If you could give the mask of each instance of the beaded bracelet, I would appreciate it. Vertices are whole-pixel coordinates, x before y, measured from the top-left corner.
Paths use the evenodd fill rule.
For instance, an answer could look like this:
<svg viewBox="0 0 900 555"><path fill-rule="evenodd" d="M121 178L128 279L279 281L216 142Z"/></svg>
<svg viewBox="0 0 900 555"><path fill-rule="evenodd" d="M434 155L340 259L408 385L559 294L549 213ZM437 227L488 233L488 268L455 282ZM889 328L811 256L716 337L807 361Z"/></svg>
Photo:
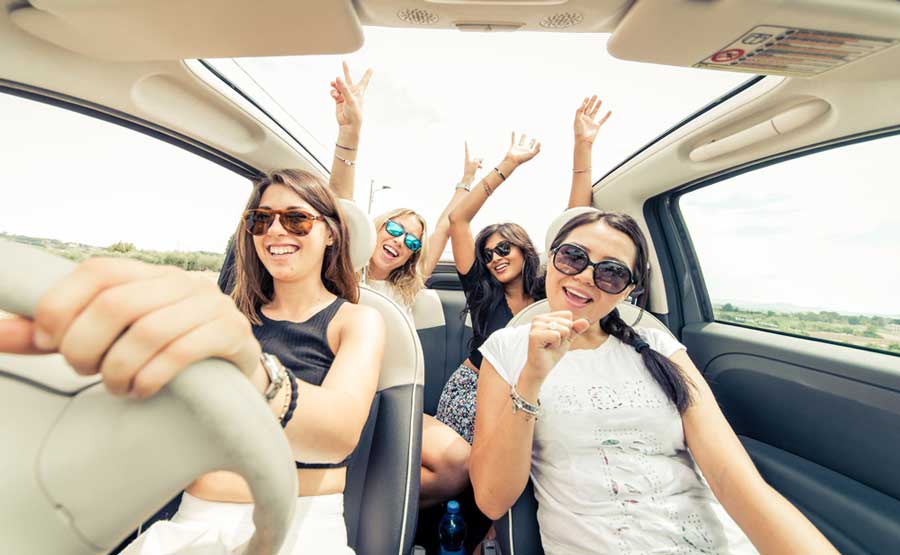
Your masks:
<svg viewBox="0 0 900 555"><path fill-rule="evenodd" d="M511 388L510 396L513 406L513 414L520 410L536 420L543 414L543 409L540 404L539 399L536 405L531 403L519 395L514 385Z"/></svg>
<svg viewBox="0 0 900 555"><path fill-rule="evenodd" d="M350 160L343 158L336 153L335 153L334 157L338 160L345 164L346 166L351 167L355 165L355 161Z"/></svg>
<svg viewBox="0 0 900 555"><path fill-rule="evenodd" d="M285 428L292 418L297 405L298 391L298 387L297 380L293 373L288 368L286 370L290 383L291 390L290 401L287 410L280 420L282 428Z"/></svg>

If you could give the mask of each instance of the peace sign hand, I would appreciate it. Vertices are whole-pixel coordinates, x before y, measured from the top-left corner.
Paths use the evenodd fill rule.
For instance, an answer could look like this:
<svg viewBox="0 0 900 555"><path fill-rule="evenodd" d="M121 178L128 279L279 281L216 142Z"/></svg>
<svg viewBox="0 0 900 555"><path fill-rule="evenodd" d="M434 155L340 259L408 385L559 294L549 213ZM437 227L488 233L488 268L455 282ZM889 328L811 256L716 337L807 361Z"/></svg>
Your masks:
<svg viewBox="0 0 900 555"><path fill-rule="evenodd" d="M593 144L599 130L611 115L611 111L607 111L605 115L597 121L594 121L602 103L595 94L589 98L585 98L575 114L574 127L575 142L583 141L589 144Z"/></svg>
<svg viewBox="0 0 900 555"><path fill-rule="evenodd" d="M463 181L467 181L471 183L474 179L477 170L482 168L483 158L471 158L467 142L465 142L465 153L464 166Z"/></svg>
<svg viewBox="0 0 900 555"><path fill-rule="evenodd" d="M540 152L541 144L534 138L527 142L527 137L523 132L517 143L515 131L511 133L511 145L504 159L511 162L516 166L520 165L532 159Z"/></svg>
<svg viewBox="0 0 900 555"><path fill-rule="evenodd" d="M353 82L347 63L342 62L344 78L339 77L331 83L331 95L335 102L336 118L340 128L359 130L362 124L363 114L363 99L371 77L373 73L372 68L368 69L357 83Z"/></svg>

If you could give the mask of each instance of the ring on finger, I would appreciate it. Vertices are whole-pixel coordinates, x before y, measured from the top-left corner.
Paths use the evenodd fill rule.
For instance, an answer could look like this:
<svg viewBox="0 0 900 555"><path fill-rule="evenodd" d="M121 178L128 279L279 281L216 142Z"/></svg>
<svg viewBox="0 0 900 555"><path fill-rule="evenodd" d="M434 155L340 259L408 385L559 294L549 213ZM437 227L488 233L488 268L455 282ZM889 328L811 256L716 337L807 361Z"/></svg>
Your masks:
<svg viewBox="0 0 900 555"><path fill-rule="evenodd" d="M558 327L557 323L555 322L550 322L548 326L548 329L552 331L557 331Z"/></svg>

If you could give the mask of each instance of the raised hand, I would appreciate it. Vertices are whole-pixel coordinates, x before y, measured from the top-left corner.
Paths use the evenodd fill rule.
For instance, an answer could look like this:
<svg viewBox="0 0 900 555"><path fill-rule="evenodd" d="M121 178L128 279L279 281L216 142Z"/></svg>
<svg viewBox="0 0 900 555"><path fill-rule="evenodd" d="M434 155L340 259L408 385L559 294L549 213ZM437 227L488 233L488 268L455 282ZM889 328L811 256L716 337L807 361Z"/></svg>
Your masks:
<svg viewBox="0 0 900 555"><path fill-rule="evenodd" d="M534 137L529 143L526 136L523 132L517 141L515 132L511 133L511 145L505 157L505 159L513 163L517 166L534 158L540 151L541 144Z"/></svg>
<svg viewBox="0 0 900 555"><path fill-rule="evenodd" d="M607 111L604 116L595 122L595 119L603 102L594 94L592 97L584 99L581 105L576 111L574 123L574 133L576 142L582 141L592 145L600 129L611 115L611 111Z"/></svg>
<svg viewBox="0 0 900 555"><path fill-rule="evenodd" d="M357 130L362 126L363 112L363 99L373 72L372 69L367 69L361 79L355 83L352 78L347 63L343 61L344 80L340 76L331 82L331 95L335 102L336 118L340 128L352 128Z"/></svg>
<svg viewBox="0 0 900 555"><path fill-rule="evenodd" d="M573 340L590 326L588 320L584 319L573 320L573 315L571 311L558 311L537 316L533 319L529 333L528 354L526 365L523 373L528 372L529 378L542 382L568 350Z"/></svg>
<svg viewBox="0 0 900 555"><path fill-rule="evenodd" d="M478 170L482 168L483 158L475 158L471 157L467 142L465 142L465 155L464 164L463 181L466 181L470 183L474 180L475 175Z"/></svg>

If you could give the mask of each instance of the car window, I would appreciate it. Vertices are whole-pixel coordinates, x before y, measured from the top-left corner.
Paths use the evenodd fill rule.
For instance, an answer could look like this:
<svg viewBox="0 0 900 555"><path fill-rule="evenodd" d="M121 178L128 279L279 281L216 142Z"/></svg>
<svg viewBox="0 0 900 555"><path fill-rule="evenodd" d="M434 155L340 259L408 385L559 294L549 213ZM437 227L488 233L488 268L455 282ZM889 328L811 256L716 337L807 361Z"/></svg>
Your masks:
<svg viewBox="0 0 900 555"><path fill-rule="evenodd" d="M900 257L898 253L900 188L896 187L896 158L900 148L900 134L863 142L850 144L757 169L682 195L680 207L698 258L717 321L735 324L900 354Z"/></svg>
<svg viewBox="0 0 900 555"><path fill-rule="evenodd" d="M249 180L198 155L130 129L72 111L12 95L0 94L0 117L5 131L0 135L2 203L0 207L0 238L32 244L76 261L95 256L127 256L153 263L173 265L214 275L219 270L228 241L236 226L250 190Z"/></svg>

